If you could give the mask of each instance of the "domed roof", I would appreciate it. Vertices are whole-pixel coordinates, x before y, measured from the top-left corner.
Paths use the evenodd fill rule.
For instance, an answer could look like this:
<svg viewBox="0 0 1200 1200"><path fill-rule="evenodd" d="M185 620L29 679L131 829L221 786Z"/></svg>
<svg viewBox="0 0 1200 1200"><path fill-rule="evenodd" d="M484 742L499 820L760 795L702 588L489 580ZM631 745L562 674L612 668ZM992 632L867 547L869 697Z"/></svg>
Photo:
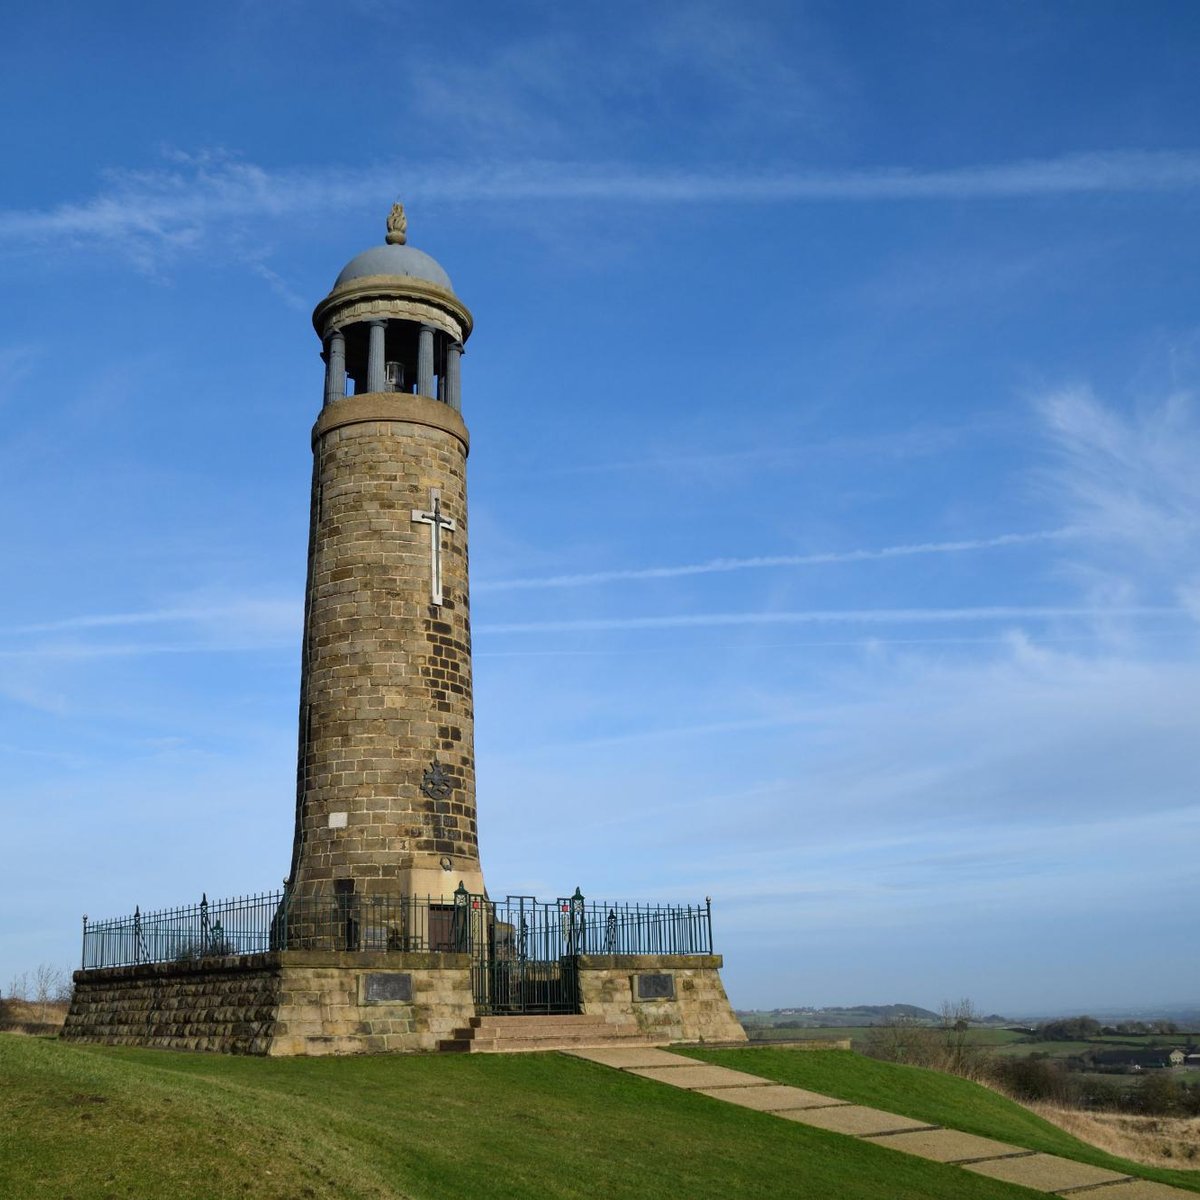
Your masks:
<svg viewBox="0 0 1200 1200"><path fill-rule="evenodd" d="M406 244L407 232L407 221L402 205L395 204L389 215L387 223L387 244L374 247L358 255L341 271L334 284L335 288L354 279L377 275L404 276L429 282L452 292L453 288L449 277L441 266L431 256Z"/></svg>
<svg viewBox="0 0 1200 1200"><path fill-rule="evenodd" d="M454 291L449 276L436 260L427 254L407 244L386 244L371 248L358 255L345 266L336 279L335 287L361 277L377 275L405 276L429 282L449 291Z"/></svg>

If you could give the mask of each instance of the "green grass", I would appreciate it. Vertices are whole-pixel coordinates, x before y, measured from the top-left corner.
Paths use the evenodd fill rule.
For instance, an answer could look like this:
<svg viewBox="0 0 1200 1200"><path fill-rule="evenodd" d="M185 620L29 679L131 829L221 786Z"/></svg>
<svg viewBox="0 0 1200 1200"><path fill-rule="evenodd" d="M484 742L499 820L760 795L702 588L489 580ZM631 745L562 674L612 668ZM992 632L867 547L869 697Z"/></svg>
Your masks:
<svg viewBox="0 0 1200 1200"><path fill-rule="evenodd" d="M1200 1192L1200 1171L1177 1171L1140 1165L1120 1159L1082 1142L1024 1108L979 1085L957 1077L933 1071L887 1063L843 1051L801 1051L765 1048L721 1050L696 1048L685 1051L689 1056L884 1110L1062 1156Z"/></svg>
<svg viewBox="0 0 1200 1200"><path fill-rule="evenodd" d="M73 1045L0 1034L0 1196L24 1200L159 1199L350 1200L518 1200L597 1197L625 1200L667 1195L684 1200L754 1200L768 1196L798 1200L1014 1200L1033 1192L558 1055L430 1056L267 1060ZM846 1053L820 1056L851 1062Z"/></svg>

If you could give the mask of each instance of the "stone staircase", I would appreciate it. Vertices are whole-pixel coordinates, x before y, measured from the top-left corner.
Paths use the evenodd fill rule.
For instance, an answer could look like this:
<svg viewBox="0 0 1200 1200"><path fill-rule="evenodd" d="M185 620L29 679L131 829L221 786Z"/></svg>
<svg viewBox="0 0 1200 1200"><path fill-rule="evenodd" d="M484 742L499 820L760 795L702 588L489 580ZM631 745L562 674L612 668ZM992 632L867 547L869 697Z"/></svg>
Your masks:
<svg viewBox="0 0 1200 1200"><path fill-rule="evenodd" d="M586 1048L610 1046L651 1046L634 1021L612 1023L599 1016L577 1015L539 1015L473 1017L467 1027L456 1029L452 1038L439 1040L438 1051L466 1053L502 1053Z"/></svg>

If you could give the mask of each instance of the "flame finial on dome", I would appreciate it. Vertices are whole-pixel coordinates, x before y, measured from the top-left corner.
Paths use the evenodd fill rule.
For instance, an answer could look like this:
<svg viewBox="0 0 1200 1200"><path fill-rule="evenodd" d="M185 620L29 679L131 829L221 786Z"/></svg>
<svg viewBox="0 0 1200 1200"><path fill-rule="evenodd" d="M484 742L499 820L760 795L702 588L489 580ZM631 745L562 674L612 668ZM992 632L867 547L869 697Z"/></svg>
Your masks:
<svg viewBox="0 0 1200 1200"><path fill-rule="evenodd" d="M407 220L403 205L397 202L393 206L387 219L387 228L386 243L394 245L404 245L407 240Z"/></svg>

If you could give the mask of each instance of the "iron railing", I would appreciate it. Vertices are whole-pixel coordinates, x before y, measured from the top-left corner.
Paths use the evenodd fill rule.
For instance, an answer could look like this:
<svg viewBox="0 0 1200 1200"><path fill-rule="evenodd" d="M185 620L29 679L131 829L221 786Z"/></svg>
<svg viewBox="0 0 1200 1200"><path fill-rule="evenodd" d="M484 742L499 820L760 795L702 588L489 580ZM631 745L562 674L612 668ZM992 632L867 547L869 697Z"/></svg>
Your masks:
<svg viewBox="0 0 1200 1200"><path fill-rule="evenodd" d="M82 965L84 970L159 962L177 962L279 950L459 951L473 954L477 964L553 962L583 954L708 954L712 952L711 901L698 905L587 902L577 888L573 896L546 903L527 896L511 896L500 902L470 894L460 886L451 903L439 898L346 893L299 895L285 889L190 905L98 921L84 917Z"/></svg>

